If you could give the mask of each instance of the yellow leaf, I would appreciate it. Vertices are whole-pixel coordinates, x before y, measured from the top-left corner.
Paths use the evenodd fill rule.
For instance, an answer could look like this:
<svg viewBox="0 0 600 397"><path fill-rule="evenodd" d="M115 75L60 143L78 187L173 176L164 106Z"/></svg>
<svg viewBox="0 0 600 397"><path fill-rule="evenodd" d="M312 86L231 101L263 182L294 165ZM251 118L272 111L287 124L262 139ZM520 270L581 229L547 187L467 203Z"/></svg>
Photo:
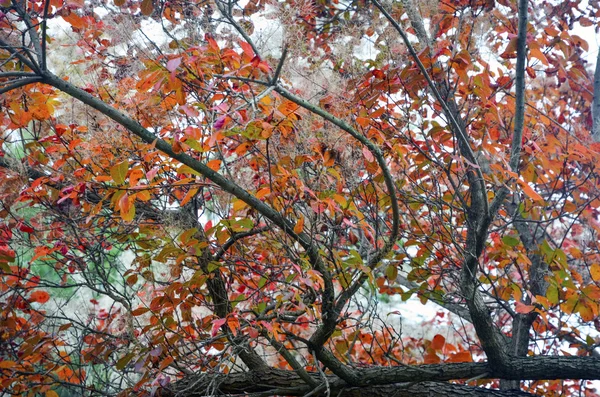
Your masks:
<svg viewBox="0 0 600 397"><path fill-rule="evenodd" d="M244 208L248 206L248 204L241 200L237 199L233 201L233 209L236 213L237 212Z"/></svg>
<svg viewBox="0 0 600 397"><path fill-rule="evenodd" d="M57 393L56 392L52 390L48 390L47 392L46 390L45 397L59 397Z"/></svg>
<svg viewBox="0 0 600 397"><path fill-rule="evenodd" d="M124 161L114 166L109 169L111 177L112 177L114 182L119 185L123 184L125 180L127 173L129 165L127 160Z"/></svg>

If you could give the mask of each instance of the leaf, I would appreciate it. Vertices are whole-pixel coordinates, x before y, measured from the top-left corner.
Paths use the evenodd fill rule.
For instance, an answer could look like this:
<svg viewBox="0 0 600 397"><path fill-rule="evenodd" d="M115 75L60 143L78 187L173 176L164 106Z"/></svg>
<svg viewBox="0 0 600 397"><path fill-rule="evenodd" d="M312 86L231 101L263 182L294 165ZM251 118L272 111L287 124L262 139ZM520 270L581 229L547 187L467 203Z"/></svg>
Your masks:
<svg viewBox="0 0 600 397"><path fill-rule="evenodd" d="M207 162L207 167L208 167L214 171L219 171L221 164L221 160L217 159L215 159Z"/></svg>
<svg viewBox="0 0 600 397"><path fill-rule="evenodd" d="M161 362L159 368L160 371L164 370L167 367L172 363L173 363L174 359L172 356L168 356L163 360Z"/></svg>
<svg viewBox="0 0 600 397"><path fill-rule="evenodd" d="M445 344L445 337L439 334L436 334L433 339L431 343L431 348L435 350L441 350Z"/></svg>
<svg viewBox="0 0 600 397"><path fill-rule="evenodd" d="M293 230L294 230L294 233L299 234L303 232L304 224L304 216L301 216L298 220Z"/></svg>
<svg viewBox="0 0 600 397"><path fill-rule="evenodd" d="M16 362L12 361L5 360L1 360L0 363L0 369L9 369L14 368L17 366Z"/></svg>
<svg viewBox="0 0 600 397"><path fill-rule="evenodd" d="M592 278L595 282L600 282L600 264L592 264L590 267L590 274Z"/></svg>
<svg viewBox="0 0 600 397"><path fill-rule="evenodd" d="M500 56L503 58L507 59L514 58L516 57L517 45L517 38L515 35L510 41L505 50Z"/></svg>
<svg viewBox="0 0 600 397"><path fill-rule="evenodd" d="M462 352L454 353L450 354L449 359L448 361L457 363L460 362L473 362L472 355L469 351L464 351Z"/></svg>
<svg viewBox="0 0 600 397"><path fill-rule="evenodd" d="M184 206L193 198L197 195L199 188L191 188L193 189L189 189L184 197L181 201L179 205L183 207Z"/></svg>
<svg viewBox="0 0 600 397"><path fill-rule="evenodd" d="M116 367L118 370L123 370L132 359L136 356L134 353L135 352L130 352L116 362Z"/></svg>
<svg viewBox="0 0 600 397"><path fill-rule="evenodd" d="M245 54L249 56L247 57L253 58L255 55L251 45L244 41L240 41L239 44Z"/></svg>
<svg viewBox="0 0 600 397"><path fill-rule="evenodd" d="M120 211L120 215L123 220L127 222L132 222L135 217L136 209L135 205L134 203L129 201L131 198L127 201L131 204L129 206L126 212L122 210Z"/></svg>
<svg viewBox="0 0 600 397"><path fill-rule="evenodd" d="M135 309L130 313L134 316L139 316L144 314L150 311L150 309L145 307L141 307L136 309Z"/></svg>
<svg viewBox="0 0 600 397"><path fill-rule="evenodd" d="M503 236L502 239L503 243L509 246L510 247L514 247L518 246L520 242L519 239L512 236Z"/></svg>
<svg viewBox="0 0 600 397"><path fill-rule="evenodd" d="M183 147L181 141L177 140L174 143L173 141L172 149L175 154L179 154L179 153L183 152Z"/></svg>
<svg viewBox="0 0 600 397"><path fill-rule="evenodd" d="M389 281L390 280L396 280L396 279L398 275L398 270L396 266L392 264L391 264L386 267L386 269L385 274Z"/></svg>
<svg viewBox="0 0 600 397"><path fill-rule="evenodd" d="M558 304L559 300L559 293L558 288L554 285L552 284L548 287L546 296L549 302L554 305Z"/></svg>
<svg viewBox="0 0 600 397"><path fill-rule="evenodd" d="M441 360L439 356L436 353L432 352L431 352L424 355L424 363L427 364L436 364L441 362Z"/></svg>
<svg viewBox="0 0 600 397"><path fill-rule="evenodd" d="M365 146L363 146L362 151L364 157L367 161L371 163L375 160L374 156L370 150Z"/></svg>
<svg viewBox="0 0 600 397"><path fill-rule="evenodd" d="M515 311L518 313L524 314L529 313L535 309L535 306L525 304L522 302L516 302L515 307Z"/></svg>
<svg viewBox="0 0 600 397"><path fill-rule="evenodd" d="M143 15L148 16L152 14L154 10L153 1L151 0L143 0L140 7L140 10Z"/></svg>
<svg viewBox="0 0 600 397"><path fill-rule="evenodd" d="M111 177L112 177L114 182L118 185L120 185L124 184L125 180L128 170L129 165L128 160L125 160L112 167L109 169Z"/></svg>
<svg viewBox="0 0 600 397"><path fill-rule="evenodd" d="M220 318L212 321L212 327L211 336L216 336L220 327L224 325L226 323L227 319L225 318Z"/></svg>
<svg viewBox="0 0 600 397"><path fill-rule="evenodd" d="M169 60L167 63L166 68L169 72L173 72L178 68L182 61L182 58L180 57Z"/></svg>
<svg viewBox="0 0 600 397"><path fill-rule="evenodd" d="M48 292L42 291L37 290L30 294L30 298L29 301L34 302L42 303L46 303L50 298L50 296Z"/></svg>
<svg viewBox="0 0 600 397"><path fill-rule="evenodd" d="M73 27L77 29L80 29L86 26L86 24L85 20L74 12L70 12L68 15L64 15L61 17Z"/></svg>
<svg viewBox="0 0 600 397"><path fill-rule="evenodd" d="M271 193L270 188L266 187L265 188L261 188L256 194L256 198L261 199L263 198Z"/></svg>
<svg viewBox="0 0 600 397"><path fill-rule="evenodd" d="M356 120L357 124L358 124L362 127L368 127L370 124L370 119L363 117L357 117Z"/></svg>
<svg viewBox="0 0 600 397"><path fill-rule="evenodd" d="M138 279L138 276L135 274L133 274L126 279L126 283L131 286L137 283Z"/></svg>
<svg viewBox="0 0 600 397"><path fill-rule="evenodd" d="M535 201L544 201L543 197L542 197L526 182L520 179L519 178L518 182L521 186L525 194L530 198Z"/></svg>
<svg viewBox="0 0 600 397"><path fill-rule="evenodd" d="M56 392L52 390L49 390L45 392L45 397L59 397L59 396Z"/></svg>

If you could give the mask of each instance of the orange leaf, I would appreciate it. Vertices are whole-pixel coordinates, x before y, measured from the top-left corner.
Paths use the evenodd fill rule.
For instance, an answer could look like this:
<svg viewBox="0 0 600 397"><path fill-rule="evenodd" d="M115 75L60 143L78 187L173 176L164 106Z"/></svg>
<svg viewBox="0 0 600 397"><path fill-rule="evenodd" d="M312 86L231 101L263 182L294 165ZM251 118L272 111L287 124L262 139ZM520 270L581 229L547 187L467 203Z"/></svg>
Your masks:
<svg viewBox="0 0 600 397"><path fill-rule="evenodd" d="M445 337L439 334L435 335L431 343L431 348L435 350L441 350L443 347L445 343Z"/></svg>
<svg viewBox="0 0 600 397"><path fill-rule="evenodd" d="M162 360L160 364L159 370L163 370L164 369L171 364L174 360L175 359L171 356L169 356Z"/></svg>
<svg viewBox="0 0 600 397"><path fill-rule="evenodd" d="M266 187L261 189L256 193L256 198L261 199L271 193L270 188Z"/></svg>
<svg viewBox="0 0 600 397"><path fill-rule="evenodd" d="M544 199L526 182L520 179L519 178L518 182L521 186L523 190L524 193L530 198L535 201L543 201Z"/></svg>
<svg viewBox="0 0 600 397"><path fill-rule="evenodd" d="M220 169L221 161L222 160L215 159L213 160L208 161L206 165L211 169L215 171L217 171Z"/></svg>
<svg viewBox="0 0 600 397"><path fill-rule="evenodd" d="M52 390L48 390L47 392L46 390L45 397L59 397L57 393L56 392Z"/></svg>
<svg viewBox="0 0 600 397"><path fill-rule="evenodd" d="M50 296L47 292L43 291L35 291L30 295L30 299L29 300L33 302L43 303L47 302L50 298Z"/></svg>
<svg viewBox="0 0 600 397"><path fill-rule="evenodd" d="M545 55L540 49L538 46L536 46L530 45L529 52L530 56L536 58L541 61L544 65L548 66L550 64L549 63Z"/></svg>
<svg viewBox="0 0 600 397"><path fill-rule="evenodd" d="M592 279L597 282L600 281L600 265L598 264L592 264L589 270L591 275Z"/></svg>
<svg viewBox="0 0 600 397"><path fill-rule="evenodd" d="M183 150L183 149L182 145L180 141L175 141L172 146L173 150L174 153L178 154L182 152Z"/></svg>
<svg viewBox="0 0 600 397"><path fill-rule="evenodd" d="M303 231L304 225L304 217L302 216L298 221L295 226L294 228L294 232L297 234L299 234Z"/></svg>
<svg viewBox="0 0 600 397"><path fill-rule="evenodd" d="M125 213L129 212L131 205L131 201L129 195L126 193L120 198L119 203L119 207L121 212L125 212Z"/></svg>
<svg viewBox="0 0 600 397"><path fill-rule="evenodd" d="M370 122L370 119L362 117L357 117L356 119L357 125L358 123L361 127L365 127L369 126Z"/></svg>
<svg viewBox="0 0 600 397"><path fill-rule="evenodd" d="M188 191L180 203L180 206L183 206L189 202L197 193L199 189L200 188L195 188L188 190Z"/></svg>
<svg viewBox="0 0 600 397"><path fill-rule="evenodd" d="M85 20L74 12L71 12L70 14L66 16L62 16L62 18L72 26L77 29L82 29L85 25Z"/></svg>
<svg viewBox="0 0 600 397"><path fill-rule="evenodd" d="M510 41L505 50L500 56L505 59L514 58L516 57L517 45L517 37L513 37Z"/></svg>
<svg viewBox="0 0 600 397"><path fill-rule="evenodd" d="M14 368L16 366L16 362L12 361L0 361L0 369Z"/></svg>
<svg viewBox="0 0 600 397"><path fill-rule="evenodd" d="M424 363L427 364L436 364L440 362L441 361L439 356L436 354L432 352L425 355L424 356Z"/></svg>
<svg viewBox="0 0 600 397"><path fill-rule="evenodd" d="M131 222L135 216L135 211L134 198L126 194L119 200L120 210L120 215L123 220L127 222Z"/></svg>
<svg viewBox="0 0 600 397"><path fill-rule="evenodd" d="M468 351L462 351L464 352L455 353L451 354L448 361L453 362L471 362L472 360L472 356L470 352Z"/></svg>

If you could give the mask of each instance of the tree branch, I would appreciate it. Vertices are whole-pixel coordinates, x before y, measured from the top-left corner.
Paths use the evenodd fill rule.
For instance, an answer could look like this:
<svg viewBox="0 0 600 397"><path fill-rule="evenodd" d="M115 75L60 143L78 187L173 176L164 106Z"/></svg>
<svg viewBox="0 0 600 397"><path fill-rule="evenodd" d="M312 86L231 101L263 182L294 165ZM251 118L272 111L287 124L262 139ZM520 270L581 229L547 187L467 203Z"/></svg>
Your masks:
<svg viewBox="0 0 600 397"><path fill-rule="evenodd" d="M416 387L428 387L420 382L444 382L452 380L466 380L483 377L489 379L499 378L533 380L572 379L600 379L600 361L591 357L574 357L538 356L536 357L515 357L511 359L511 366L504 371L498 371L487 363L451 363L414 366L380 367L361 368L358 384L350 385L335 375L326 375L331 391L341 392L347 390L365 389L369 391L374 387L397 386L405 382L409 382ZM254 371L225 374L204 374L187 377L170 385L162 391L161 396L165 397L178 395L182 390L189 390L183 396L203 396L211 385L218 385L218 389L221 394L234 394L272 392L277 389L288 395L303 395L311 391L311 387L306 384L295 371L270 368L265 371ZM472 387L464 390L476 393L478 389L481 395L514 396L531 396L519 391L499 391ZM318 382L321 375L316 372L307 373ZM189 385L195 385L191 391Z"/></svg>

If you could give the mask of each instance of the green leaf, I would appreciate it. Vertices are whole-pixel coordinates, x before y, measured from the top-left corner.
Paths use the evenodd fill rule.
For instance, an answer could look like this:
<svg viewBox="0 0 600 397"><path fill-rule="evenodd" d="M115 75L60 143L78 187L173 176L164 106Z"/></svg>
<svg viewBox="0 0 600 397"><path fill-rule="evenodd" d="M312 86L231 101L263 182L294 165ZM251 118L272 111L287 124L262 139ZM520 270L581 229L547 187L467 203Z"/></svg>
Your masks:
<svg viewBox="0 0 600 397"><path fill-rule="evenodd" d="M512 236L503 236L502 239L503 243L509 246L510 247L516 247L518 244L519 246L519 239Z"/></svg>
<svg viewBox="0 0 600 397"><path fill-rule="evenodd" d="M118 370L123 370L126 366L133 358L135 354L134 352L130 352L116 362L116 367Z"/></svg>
<svg viewBox="0 0 600 397"><path fill-rule="evenodd" d="M548 301L555 305L558 304L559 300L559 293L558 289L555 285L551 284L548 288L547 292L546 296L547 294Z"/></svg>
<svg viewBox="0 0 600 397"><path fill-rule="evenodd" d="M386 269L385 274L389 281L390 280L394 280L397 278L398 272L397 267L394 265L388 265Z"/></svg>

